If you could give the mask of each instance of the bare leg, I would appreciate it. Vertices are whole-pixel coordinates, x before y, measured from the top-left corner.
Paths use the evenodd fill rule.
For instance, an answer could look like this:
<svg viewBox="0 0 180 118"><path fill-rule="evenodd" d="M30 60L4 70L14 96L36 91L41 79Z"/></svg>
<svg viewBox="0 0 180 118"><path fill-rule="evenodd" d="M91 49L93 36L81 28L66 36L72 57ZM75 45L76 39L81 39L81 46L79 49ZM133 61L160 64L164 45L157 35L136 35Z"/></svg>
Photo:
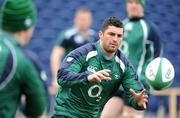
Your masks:
<svg viewBox="0 0 180 118"><path fill-rule="evenodd" d="M123 118L143 118L144 115L144 111L138 111L133 108L128 106L124 106L123 113Z"/></svg>
<svg viewBox="0 0 180 118"><path fill-rule="evenodd" d="M119 118L119 117L122 112L124 104L123 100L119 97L115 96L111 98L106 104L102 112L101 117L102 118Z"/></svg>

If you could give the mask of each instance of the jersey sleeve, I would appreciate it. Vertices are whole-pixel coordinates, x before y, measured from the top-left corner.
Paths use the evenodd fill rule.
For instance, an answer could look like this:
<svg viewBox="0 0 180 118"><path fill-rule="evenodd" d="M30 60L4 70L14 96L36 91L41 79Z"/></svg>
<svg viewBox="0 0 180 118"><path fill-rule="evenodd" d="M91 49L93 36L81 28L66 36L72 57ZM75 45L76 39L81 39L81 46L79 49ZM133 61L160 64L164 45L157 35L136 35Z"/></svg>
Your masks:
<svg viewBox="0 0 180 118"><path fill-rule="evenodd" d="M24 59L23 61L23 65L21 65L20 71L23 79L24 79L21 83L21 87L26 97L25 112L26 116L31 117L37 117L43 114L45 111L47 107L47 100L44 85L43 87L43 83L40 77L40 73L38 71L35 67L33 63L28 59Z"/></svg>
<svg viewBox="0 0 180 118"><path fill-rule="evenodd" d="M86 71L83 71L83 66L85 63L85 58L83 54L81 54L81 50L78 50L81 48L77 48L79 49L75 50L66 56L67 57L63 60L62 65L61 65L59 70L58 71L58 84L61 86L70 86L79 85L79 86L84 84L88 82L87 77L90 74Z"/></svg>
<svg viewBox="0 0 180 118"><path fill-rule="evenodd" d="M147 43L146 46L146 50L145 61L142 68L142 72L140 72L144 74L141 74L140 79L146 89L149 94L152 92L152 89L146 79L145 75L145 71L147 66L151 61L152 59L157 57L162 56L163 48L161 40L161 36L158 29L155 24L154 24L150 22L149 25L150 23L150 31L148 37L148 41L150 41L153 43L149 45Z"/></svg>
<svg viewBox="0 0 180 118"><path fill-rule="evenodd" d="M66 40L65 39L65 31L61 31L63 32L60 32L59 37L58 35L57 40L55 44L57 46L62 46L62 48Z"/></svg>
<svg viewBox="0 0 180 118"><path fill-rule="evenodd" d="M130 92L130 88L134 90L138 93L140 93L143 89L144 88L140 81L139 80L137 75L133 68L129 63L126 67L123 78L122 83L123 89L124 87L125 99L126 101L129 105L138 110L143 110L143 108L138 106L138 105L133 96Z"/></svg>
<svg viewBox="0 0 180 118"><path fill-rule="evenodd" d="M148 41L149 40L153 42L154 52L154 58L161 56L163 49L162 41L161 40L161 36L159 31L155 24L151 23L150 26L150 32L148 37Z"/></svg>

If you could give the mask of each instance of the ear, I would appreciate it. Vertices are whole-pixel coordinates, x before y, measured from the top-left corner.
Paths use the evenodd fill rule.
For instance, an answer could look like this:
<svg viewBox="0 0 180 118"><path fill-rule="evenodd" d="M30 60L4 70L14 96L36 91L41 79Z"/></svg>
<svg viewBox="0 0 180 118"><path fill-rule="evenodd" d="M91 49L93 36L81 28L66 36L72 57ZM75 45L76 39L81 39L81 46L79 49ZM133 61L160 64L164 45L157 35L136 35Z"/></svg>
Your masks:
<svg viewBox="0 0 180 118"><path fill-rule="evenodd" d="M101 31L99 31L99 38L101 39L103 35L103 32Z"/></svg>

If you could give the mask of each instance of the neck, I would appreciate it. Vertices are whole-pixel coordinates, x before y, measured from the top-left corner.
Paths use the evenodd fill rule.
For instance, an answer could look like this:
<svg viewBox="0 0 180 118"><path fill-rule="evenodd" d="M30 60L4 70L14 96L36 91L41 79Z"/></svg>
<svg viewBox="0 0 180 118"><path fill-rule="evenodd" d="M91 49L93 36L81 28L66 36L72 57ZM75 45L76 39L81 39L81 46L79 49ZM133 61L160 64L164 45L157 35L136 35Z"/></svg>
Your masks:
<svg viewBox="0 0 180 118"><path fill-rule="evenodd" d="M137 21L144 18L145 17L131 17L133 18L129 18L129 20L133 21Z"/></svg>
<svg viewBox="0 0 180 118"><path fill-rule="evenodd" d="M131 19L138 18L143 18L144 16L144 12L139 13L137 16L133 16L129 15L127 16Z"/></svg>
<svg viewBox="0 0 180 118"><path fill-rule="evenodd" d="M84 38L84 39L88 39L87 38L89 34L88 35L88 30L85 30L79 29L79 31Z"/></svg>
<svg viewBox="0 0 180 118"><path fill-rule="evenodd" d="M115 51L114 53L110 53L105 50L103 46L101 40L100 43L100 48L101 48L103 53L105 57L110 59L115 55Z"/></svg>
<svg viewBox="0 0 180 118"><path fill-rule="evenodd" d="M20 45L24 46L26 43L26 36L24 32L15 32L17 33L10 32L11 36L12 34L20 44Z"/></svg>

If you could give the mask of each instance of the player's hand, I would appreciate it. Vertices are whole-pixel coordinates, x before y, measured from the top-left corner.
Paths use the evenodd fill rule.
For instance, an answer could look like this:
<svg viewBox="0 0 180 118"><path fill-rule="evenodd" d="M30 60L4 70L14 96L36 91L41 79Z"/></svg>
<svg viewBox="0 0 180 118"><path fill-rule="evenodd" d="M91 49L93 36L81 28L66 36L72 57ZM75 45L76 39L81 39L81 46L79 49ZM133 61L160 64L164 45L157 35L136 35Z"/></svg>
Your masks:
<svg viewBox="0 0 180 118"><path fill-rule="evenodd" d="M146 107L146 103L148 103L148 95L145 94L146 90L144 89L140 92L142 93L137 93L132 89L130 89L131 94L133 95L136 101L139 106L144 108L144 109L148 108Z"/></svg>
<svg viewBox="0 0 180 118"><path fill-rule="evenodd" d="M101 82L103 80L111 80L111 78L109 76L110 70L106 69L102 70L101 70L94 73L88 76L87 80L88 78L88 81L92 82L90 81L97 81Z"/></svg>

